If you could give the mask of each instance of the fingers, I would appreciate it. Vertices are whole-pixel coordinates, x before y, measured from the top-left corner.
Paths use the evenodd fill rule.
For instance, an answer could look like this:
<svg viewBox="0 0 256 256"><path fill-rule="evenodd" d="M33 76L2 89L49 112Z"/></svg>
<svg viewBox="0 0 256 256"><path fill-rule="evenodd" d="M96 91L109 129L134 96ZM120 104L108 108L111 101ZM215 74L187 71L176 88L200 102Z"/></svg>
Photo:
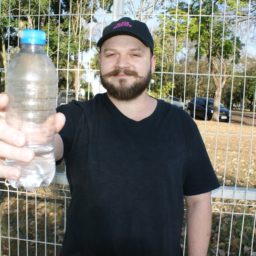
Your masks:
<svg viewBox="0 0 256 256"><path fill-rule="evenodd" d="M4 143L6 142L0 141L0 157L1 155L0 164L0 178L14 179L18 179L20 175L20 170L17 168L10 166L6 166L4 163L4 159L10 159L18 161L26 162L30 162L34 157L34 153L32 150L25 148L21 148Z"/></svg>
<svg viewBox="0 0 256 256"><path fill-rule="evenodd" d="M26 141L25 135L21 132L9 126L3 121L1 121L0 124L0 140L9 144L14 145L19 147L24 146L24 145Z"/></svg>
<svg viewBox="0 0 256 256"><path fill-rule="evenodd" d="M6 166L4 162L5 160L3 159L11 159L16 161L29 162L34 158L34 152L31 150L27 148L13 146L5 143L6 142L0 141L0 157L1 155L0 162L0 178L15 179L15 180L19 178L21 173L19 169L12 166Z"/></svg>
<svg viewBox="0 0 256 256"><path fill-rule="evenodd" d="M2 159L10 159L18 161L28 162L32 160L34 156L34 154L33 150L23 147L18 147L7 144L4 142L0 141L0 155Z"/></svg>
<svg viewBox="0 0 256 256"><path fill-rule="evenodd" d="M18 179L20 176L20 172L19 168L12 166L8 166L4 164L4 159L11 159L15 161L30 162L34 157L34 152L28 148L24 147L29 141L29 133L27 134L25 129L23 132L13 128L6 124L5 119L5 111L8 104L9 99L7 94L2 93L0 96L0 178L14 179ZM63 127L65 123L65 117L62 113L58 113L49 118L49 119L46 123L41 125L41 128L38 128L38 133L43 140L45 134L46 140L51 137L53 133L58 133ZM32 133L36 136L38 134L35 132ZM48 122L50 125L50 130L48 127Z"/></svg>
<svg viewBox="0 0 256 256"><path fill-rule="evenodd" d="M18 146L23 146L25 143L25 135L21 132L14 129L7 125L5 121L5 112L4 112L8 104L9 99L7 94L3 93L0 93L0 141L2 141L12 145ZM2 151L4 149L3 147Z"/></svg>
<svg viewBox="0 0 256 256"><path fill-rule="evenodd" d="M43 144L51 142L53 139L55 134L56 134L61 130L64 125L65 121L65 116L61 113L56 113L47 118L47 119L44 123L40 124L35 124L32 126L24 126L22 127L22 131L26 136L26 143L29 144Z"/></svg>
<svg viewBox="0 0 256 256"><path fill-rule="evenodd" d="M0 111L2 111L7 107L9 99L7 94L3 93L0 93Z"/></svg>
<svg viewBox="0 0 256 256"><path fill-rule="evenodd" d="M19 169L14 167L1 165L0 172L0 177L3 178L14 180L16 180L20 177L21 173Z"/></svg>
<svg viewBox="0 0 256 256"><path fill-rule="evenodd" d="M0 95L0 177L10 179L18 179L20 176L20 171L17 167L9 166L5 165L4 159L11 159L17 161L27 162L31 161L34 157L34 151L22 147L26 144L26 139L25 135L21 132L7 125L5 121L5 111L9 101L8 95L2 92Z"/></svg>

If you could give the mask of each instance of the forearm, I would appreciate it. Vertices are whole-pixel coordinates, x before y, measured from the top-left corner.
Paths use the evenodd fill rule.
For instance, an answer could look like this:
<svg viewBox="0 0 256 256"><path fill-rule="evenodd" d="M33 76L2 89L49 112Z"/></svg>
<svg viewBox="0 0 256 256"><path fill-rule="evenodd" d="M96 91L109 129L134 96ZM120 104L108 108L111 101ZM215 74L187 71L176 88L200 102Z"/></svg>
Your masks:
<svg viewBox="0 0 256 256"><path fill-rule="evenodd" d="M188 256L207 256L208 249L211 232L211 217L212 219L211 208L210 196L208 193L203 195L203 200L188 203L187 217L188 235Z"/></svg>

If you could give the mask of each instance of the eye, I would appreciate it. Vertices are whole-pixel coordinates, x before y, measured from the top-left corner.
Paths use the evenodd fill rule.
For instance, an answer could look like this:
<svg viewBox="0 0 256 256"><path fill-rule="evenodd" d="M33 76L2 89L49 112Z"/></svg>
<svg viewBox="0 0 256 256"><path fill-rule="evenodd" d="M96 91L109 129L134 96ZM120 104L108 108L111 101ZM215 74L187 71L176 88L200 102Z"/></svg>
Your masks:
<svg viewBox="0 0 256 256"><path fill-rule="evenodd" d="M141 57L141 55L137 53L134 53L130 55L133 57Z"/></svg>
<svg viewBox="0 0 256 256"><path fill-rule="evenodd" d="M111 57L115 56L115 53L111 52L107 52L106 54L105 52L105 57Z"/></svg>

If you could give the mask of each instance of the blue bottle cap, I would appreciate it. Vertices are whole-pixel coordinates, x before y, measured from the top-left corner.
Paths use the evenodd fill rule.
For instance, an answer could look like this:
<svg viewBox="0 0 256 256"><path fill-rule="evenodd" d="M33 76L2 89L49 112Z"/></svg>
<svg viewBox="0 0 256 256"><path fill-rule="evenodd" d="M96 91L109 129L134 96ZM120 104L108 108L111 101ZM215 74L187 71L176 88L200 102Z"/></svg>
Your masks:
<svg viewBox="0 0 256 256"><path fill-rule="evenodd" d="M21 43L24 44L32 44L41 45L45 45L46 41L46 36L45 32L41 30L26 29L21 32Z"/></svg>

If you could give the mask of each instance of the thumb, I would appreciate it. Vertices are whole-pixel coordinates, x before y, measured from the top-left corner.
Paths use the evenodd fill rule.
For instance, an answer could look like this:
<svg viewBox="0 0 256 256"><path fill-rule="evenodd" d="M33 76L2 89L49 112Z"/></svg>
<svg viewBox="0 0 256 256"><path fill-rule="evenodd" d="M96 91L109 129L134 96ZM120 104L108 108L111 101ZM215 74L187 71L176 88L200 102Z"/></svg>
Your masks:
<svg viewBox="0 0 256 256"><path fill-rule="evenodd" d="M56 113L55 118L55 132L57 133L62 129L64 125L66 120L64 114L62 113Z"/></svg>
<svg viewBox="0 0 256 256"><path fill-rule="evenodd" d="M0 111L6 110L4 109L7 107L9 100L8 95L5 93L0 93Z"/></svg>

